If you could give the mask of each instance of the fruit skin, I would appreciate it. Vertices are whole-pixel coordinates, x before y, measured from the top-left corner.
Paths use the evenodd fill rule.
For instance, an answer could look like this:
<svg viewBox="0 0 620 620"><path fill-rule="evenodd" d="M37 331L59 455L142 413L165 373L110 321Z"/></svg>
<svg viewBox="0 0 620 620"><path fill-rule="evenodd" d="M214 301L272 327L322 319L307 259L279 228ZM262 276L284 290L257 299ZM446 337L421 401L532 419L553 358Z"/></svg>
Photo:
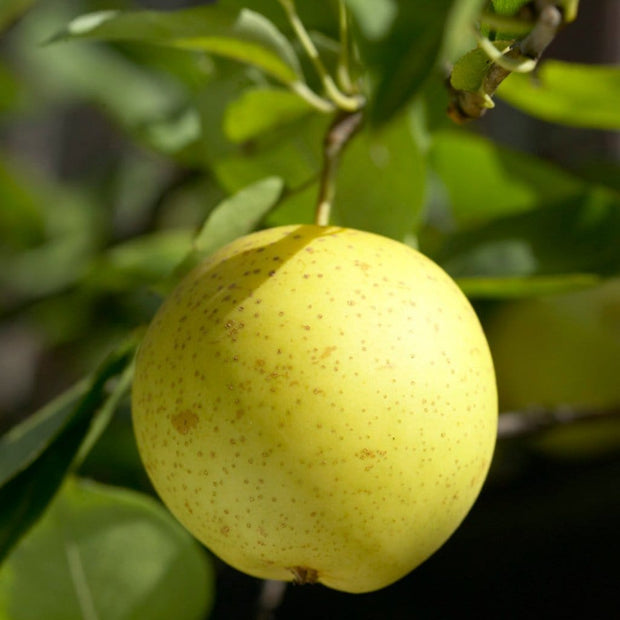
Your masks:
<svg viewBox="0 0 620 620"><path fill-rule="evenodd" d="M140 453L156 490L177 518L214 553L238 569L260 578L319 582L339 590L358 593L380 589L405 575L440 547L462 521L480 491L491 460L496 437L497 398L492 360L477 317L459 288L437 265L407 246L374 234L334 227L294 226L270 229L244 237L219 250L189 274L158 312L139 351L133 390L133 418Z"/></svg>

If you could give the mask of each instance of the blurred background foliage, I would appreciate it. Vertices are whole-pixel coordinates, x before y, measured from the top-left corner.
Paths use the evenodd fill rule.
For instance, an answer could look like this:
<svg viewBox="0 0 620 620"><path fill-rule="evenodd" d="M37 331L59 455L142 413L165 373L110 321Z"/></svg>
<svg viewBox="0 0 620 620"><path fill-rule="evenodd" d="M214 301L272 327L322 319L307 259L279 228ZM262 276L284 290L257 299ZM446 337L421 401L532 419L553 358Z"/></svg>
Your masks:
<svg viewBox="0 0 620 620"><path fill-rule="evenodd" d="M371 95L367 124L346 149L339 174L333 222L385 234L420 248L456 278L473 301L489 337L497 369L502 412L581 411L604 412L594 420L501 441L485 494L453 541L407 579L382 592L355 598L315 588L290 590L277 617L448 618L466 606L480 617L605 617L619 576L613 557L618 551L620 444L620 135L619 3L615 0L582 3L579 18L558 35L535 77L512 75L500 89L495 110L464 128L448 120L444 68L473 45L468 23L483 1L348 1L365 71L361 79ZM320 171L322 141L331 119L282 86L300 72L318 89L312 67L294 45L267 37L275 52L264 61L267 72L194 47L154 45L153 33L145 28L141 43L119 36L106 42L49 40L59 33L66 38L88 37L89 28L66 30L73 18L94 11L179 8L209 4L168 0L1 0L0 19L0 431L5 431L81 380L151 318L175 269L186 257L199 230L199 250L258 226L312 221ZM69 480L50 510L0 571L0 619L38 618L41 607L28 608L28 580L72 601L46 618L91 617L84 610L115 593L112 568L88 574L96 603L83 602L72 567L54 586L41 566L54 567L62 554L54 527L72 532L68 539L95 568L111 535L110 565L126 544L106 519L90 518L108 502L123 524L149 522L153 548L168 549L167 571L131 583L132 603L102 612L101 618L165 618L170 600L187 602L179 618L203 618L212 604L208 557L143 495L117 497L119 491ZM19 437L1 445L2 480L42 484L52 494L71 462L53 484L29 469L55 440L82 442L91 422L78 416L85 403L110 404L102 384L75 390ZM79 475L147 494L151 491L135 451L126 392L119 390L97 432L90 431L94 449L79 462ZM250 617L259 595L259 583L218 564L214 618ZM297 4L330 70L338 60L336 4L327 0ZM262 14L293 42L286 17L276 0L222 0L216 5L235 11L246 6ZM8 533L24 513L5 511L0 524ZM143 599L175 590L175 597L145 608ZM191 579L174 581L177 552ZM131 549L150 566L158 561L141 548ZM30 441L32 458L12 457ZM17 497L9 487L0 511ZM204 582L204 596L190 596Z"/></svg>

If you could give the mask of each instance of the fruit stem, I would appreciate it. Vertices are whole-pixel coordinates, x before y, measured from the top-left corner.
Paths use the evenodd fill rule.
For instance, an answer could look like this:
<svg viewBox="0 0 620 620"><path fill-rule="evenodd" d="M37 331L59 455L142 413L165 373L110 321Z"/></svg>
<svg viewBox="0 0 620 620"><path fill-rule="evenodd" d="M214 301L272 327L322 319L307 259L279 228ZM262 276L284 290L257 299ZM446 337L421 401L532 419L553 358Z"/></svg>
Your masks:
<svg viewBox="0 0 620 620"><path fill-rule="evenodd" d="M512 411L500 413L498 427L498 439L504 440L531 436L557 426L575 424L591 421L610 419L620 419L620 407L614 406L607 408L585 408L562 406L554 409L532 408L522 411Z"/></svg>
<svg viewBox="0 0 620 620"><path fill-rule="evenodd" d="M336 188L337 173L343 148L361 127L363 119L363 112L359 110L354 112L344 112L336 116L325 136L323 146L323 167L321 173L319 192L315 217L315 223L320 226L328 226Z"/></svg>

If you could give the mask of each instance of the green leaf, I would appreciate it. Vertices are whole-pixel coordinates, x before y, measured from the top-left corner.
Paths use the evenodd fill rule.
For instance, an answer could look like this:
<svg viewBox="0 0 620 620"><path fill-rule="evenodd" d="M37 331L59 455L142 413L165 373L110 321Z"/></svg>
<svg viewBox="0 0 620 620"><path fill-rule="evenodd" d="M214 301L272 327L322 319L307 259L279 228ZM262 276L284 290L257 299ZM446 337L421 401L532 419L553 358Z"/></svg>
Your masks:
<svg viewBox="0 0 620 620"><path fill-rule="evenodd" d="M486 52L479 48L471 50L456 61L450 76L450 84L455 89L470 92L477 92L481 87L492 62ZM493 41L493 45L500 51L504 51L510 45L510 41Z"/></svg>
<svg viewBox="0 0 620 620"><path fill-rule="evenodd" d="M0 7L0 33L9 26L35 4L39 0L2 0Z"/></svg>
<svg viewBox="0 0 620 620"><path fill-rule="evenodd" d="M224 117L224 129L228 138L235 143L239 143L253 139L262 134L276 130L280 127L299 120L313 112L311 106L297 95L289 91L264 88L258 88L245 91L239 98L229 104Z"/></svg>
<svg viewBox="0 0 620 620"><path fill-rule="evenodd" d="M76 98L86 99L98 105L102 112L151 146L150 139L153 133L178 128L184 139L196 125L191 126L191 114L190 95L186 86L170 74L137 64L116 50L100 45L50 45L43 50L32 42L41 40L57 27L58 19L65 20L66 4L44 3L17 27L16 45L24 72L30 76L30 83L36 84L37 96L43 97L48 107L58 101L65 103ZM154 139L152 144L157 147L166 147L168 143L160 144ZM172 146L178 148L182 137L178 137Z"/></svg>
<svg viewBox="0 0 620 620"><path fill-rule="evenodd" d="M468 52L457 61L454 66L450 76L450 83L453 88L464 91L475 92L479 90L492 61L483 50L476 48Z"/></svg>
<svg viewBox="0 0 620 620"><path fill-rule="evenodd" d="M0 572L0 616L6 620L26 620L37 618L48 620L82 620L86 618L106 620L146 619L151 620L197 620L207 616L214 599L214 573L206 555L186 531L157 502L142 494L85 481L69 479L43 518L15 550Z"/></svg>
<svg viewBox="0 0 620 620"><path fill-rule="evenodd" d="M194 241L194 249L184 261L179 270L177 276L184 273L217 249L243 235L253 231L260 222L273 207L281 197L285 185L280 177L269 177L241 190L218 205L211 213Z"/></svg>
<svg viewBox="0 0 620 620"><path fill-rule="evenodd" d="M503 15L514 15L521 8L530 2L530 0L492 0L493 8L496 13Z"/></svg>
<svg viewBox="0 0 620 620"><path fill-rule="evenodd" d="M73 413L77 404L82 399L89 383L85 380L78 383L11 430L0 438L0 488L35 461L51 443Z"/></svg>
<svg viewBox="0 0 620 620"><path fill-rule="evenodd" d="M101 428L91 426L97 414L109 418L109 405L118 402L119 393L107 394L108 381L123 372L132 358L136 343L130 340L109 357L101 366L89 385L84 388L76 386L75 391L58 400L40 414L33 423L27 421L2 438L0 450L8 455L1 460L0 479L4 482L0 488L0 561L36 521L45 509L74 463L77 454L89 434L99 432Z"/></svg>
<svg viewBox="0 0 620 620"><path fill-rule="evenodd" d="M336 196L333 211L333 221L347 226L371 231L403 241L408 236L415 232L423 204L426 176L425 160L413 136L409 115L402 114L377 130L367 129L353 139L344 152L337 180Z"/></svg>
<svg viewBox="0 0 620 620"><path fill-rule="evenodd" d="M498 88L498 96L523 111L544 120L576 127L616 130L620 129L620 67L614 66L588 65L548 60L541 65L535 76L513 74Z"/></svg>
<svg viewBox="0 0 620 620"><path fill-rule="evenodd" d="M477 135L462 131L447 130L434 133L430 151L430 163L447 191L450 207L450 220L460 226L467 226L500 216L526 211L573 197L581 193L585 185L580 179L538 158L503 147Z"/></svg>
<svg viewBox="0 0 620 620"><path fill-rule="evenodd" d="M94 262L84 284L99 290L123 292L141 286L152 285L169 276L186 255L192 246L193 232L188 230L171 229L157 232L135 238L110 248Z"/></svg>
<svg viewBox="0 0 620 620"><path fill-rule="evenodd" d="M452 63L468 51L476 47L475 28L482 10L488 0L455 0L452 6L445 28L444 39L442 49L441 58L443 62Z"/></svg>
<svg viewBox="0 0 620 620"><path fill-rule="evenodd" d="M347 7L353 16L361 32L366 39L370 41L375 41L380 40L387 36L393 26L398 14L398 8L396 0L346 0Z"/></svg>
<svg viewBox="0 0 620 620"><path fill-rule="evenodd" d="M496 219L479 227L451 235L446 240L443 247L434 257L453 277L524 277L586 274L604 276L614 275L620 272L620 195L597 186L583 189L578 195L532 211Z"/></svg>
<svg viewBox="0 0 620 620"><path fill-rule="evenodd" d="M214 162L213 166L219 181L229 192L234 192L269 176L280 176L289 190L295 190L318 176L322 160L321 146L324 135L331 120L329 116L316 114L281 128L277 136L263 135L253 143L251 149L238 150L233 154Z"/></svg>
<svg viewBox="0 0 620 620"><path fill-rule="evenodd" d="M440 55L445 28L454 0L394 0L398 12L391 23L391 27L381 39L371 39L362 35L358 39L363 62L369 70L374 82L373 94L371 98L370 119L375 124L384 123L401 110L418 91L435 66Z"/></svg>
<svg viewBox="0 0 620 620"><path fill-rule="evenodd" d="M499 299L520 298L573 291L587 288L600 282L600 277L594 275L576 273L556 276L508 277L485 277L457 278L456 282L466 295L470 298L480 298Z"/></svg>
<svg viewBox="0 0 620 620"><path fill-rule="evenodd" d="M83 15L75 19L62 31L53 37L52 41L75 39L108 40L122 40L161 45L196 51L202 51L222 56L255 66L284 83L288 84L299 80L301 73L297 59L291 45L277 28L260 14L250 10L228 11L214 5L168 12L142 11L131 12L105 11Z"/></svg>

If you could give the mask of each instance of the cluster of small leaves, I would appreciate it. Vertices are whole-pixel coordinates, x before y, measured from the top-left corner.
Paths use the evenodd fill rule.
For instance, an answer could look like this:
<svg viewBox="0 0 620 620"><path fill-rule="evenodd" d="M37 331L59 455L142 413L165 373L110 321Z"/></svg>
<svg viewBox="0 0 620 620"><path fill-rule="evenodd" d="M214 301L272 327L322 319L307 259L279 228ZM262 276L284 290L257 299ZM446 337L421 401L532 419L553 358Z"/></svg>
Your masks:
<svg viewBox="0 0 620 620"><path fill-rule="evenodd" d="M89 577L94 599L84 599L71 554L93 563L96 552L81 550L87 536L104 536L129 501L135 520L158 521L152 547L171 545L166 576L154 576L150 583L131 581L135 598L173 592L189 606L184 616L176 607L175 617L196 617L208 607L208 599L185 598L185 588L210 579L203 556L146 500L70 483L56 503L45 512L68 474L82 471L87 454L118 408L126 410L132 358L138 339L125 335L148 321L169 288L201 258L223 244L260 226L312 221L322 164L322 141L337 109L280 4L274 0L226 0L168 12L139 10L129 1L114 2L114 11L93 0L74 3L7 0L0 9L0 29L6 29L5 58L0 58L0 108L7 118L39 122L55 108L71 111L85 102L95 105L122 147L106 158L98 177L75 183L16 162L8 150L0 149L0 257L11 267L0 270L0 318L6 322L23 315L45 335L47 346L74 346L87 367L99 366L95 372L3 438L0 447L0 552L9 559L0 572L0 614L25 601L24 577L37 562L33 550L44 552L48 566L64 554L67 564L59 590L73 589L72 606L97 605L107 597L108 577ZM620 272L620 190L616 168L594 180L568 172L454 126L444 114L450 97L444 86L445 64L457 62L452 87L477 91L491 61L476 46L474 27L486 13L512 20L526 2L516 0L346 0L349 40L342 41L336 2L298 2L299 15L326 67L346 96L358 96L367 123L346 149L337 177L337 192L332 214L333 223L370 230L419 247L453 274L472 298L506 299L583 287ZM536 75L510 76L497 94L524 111L549 121L600 129L620 129L620 70L615 67L588 67L548 61ZM82 521L90 523L59 547L57 532ZM172 579L178 561L186 562L186 585ZM17 544L44 512L45 518L31 531L32 548ZM494 41L499 50L515 39L509 31ZM119 536L113 553L121 554L128 539ZM51 577L39 566L37 585ZM575 3L563 2L567 16ZM76 3L85 13L76 17Z"/></svg>
<svg viewBox="0 0 620 620"><path fill-rule="evenodd" d="M501 83L512 73L531 73L536 67L537 62L562 27L575 19L579 0L527 2L523 0L498 0L492 2L480 15L477 24L477 47L468 51L455 62L450 74L450 86L453 92L450 114L455 121L462 122L478 118L494 106L493 97Z"/></svg>

